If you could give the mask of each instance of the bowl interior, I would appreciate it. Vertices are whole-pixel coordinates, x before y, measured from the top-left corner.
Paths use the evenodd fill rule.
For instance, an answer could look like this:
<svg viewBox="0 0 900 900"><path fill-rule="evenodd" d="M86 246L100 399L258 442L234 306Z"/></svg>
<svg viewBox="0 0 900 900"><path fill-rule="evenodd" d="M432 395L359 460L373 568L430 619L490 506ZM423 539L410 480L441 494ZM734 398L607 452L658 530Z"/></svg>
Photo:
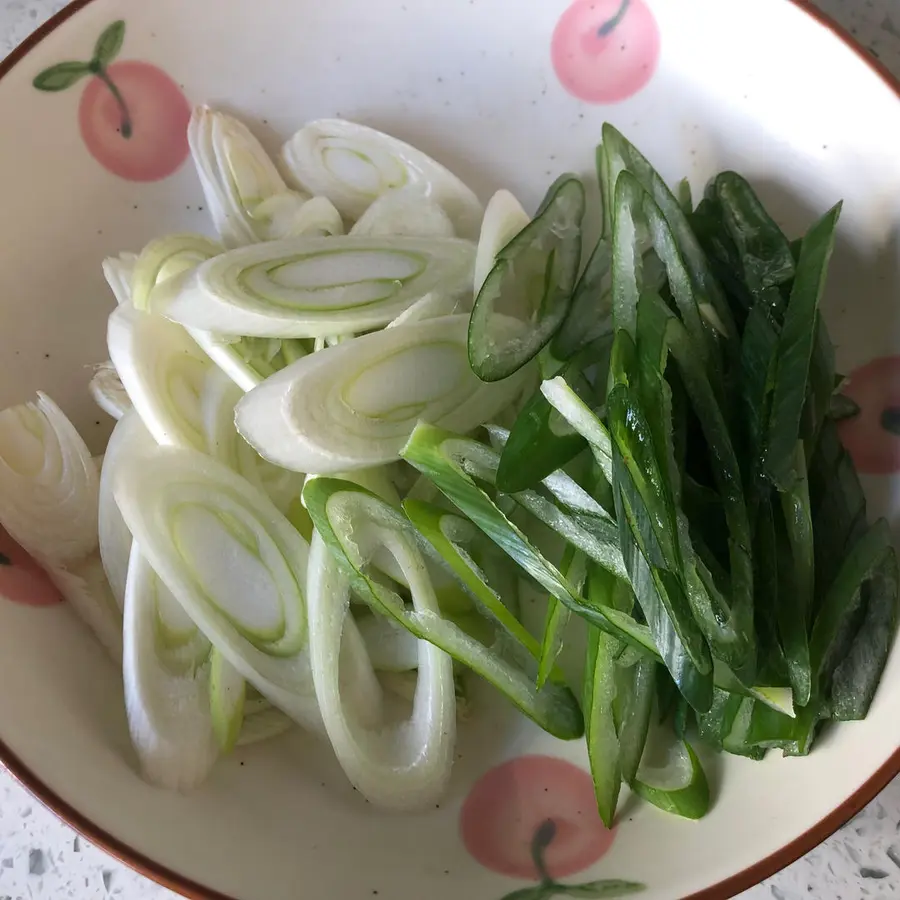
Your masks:
<svg viewBox="0 0 900 900"><path fill-rule="evenodd" d="M305 120L330 115L359 120L405 138L457 171L482 197L507 186L532 210L551 179L564 170L590 173L602 122L609 119L637 143L671 182L688 175L697 196L710 174L732 167L749 177L787 232L795 236L840 198L845 208L825 306L841 372L895 352L900 341L895 300L900 283L897 231L900 220L900 104L894 91L830 31L784 0L647 0L660 34L660 61L643 89L617 103L583 102L563 87L551 62L551 37L570 0L548 0L525 8L514 0L284 2L280 0L158 0L146 4L91 0L23 57L0 81L3 264L0 268L0 407L23 401L42 388L58 401L100 453L111 424L95 410L86 390L91 365L106 359L105 318L114 304L100 273L100 259L169 231L210 229L199 185L189 162L159 181L138 181L113 174L90 130L88 82L51 94L31 86L36 73L65 59L89 59L96 37L116 18L127 23L121 61L143 61L165 72L191 102L207 102L242 115L272 150ZM583 745L559 743L524 724L486 688L476 697L477 713L463 731L451 792L439 808L413 816L386 816L370 809L347 785L328 748L298 733L238 753L218 765L207 786L186 797L154 790L136 777L117 673L67 607L30 608L0 601L0 739L49 789L106 832L157 864L232 898L282 900L306 893L340 897L481 897L493 900L528 884L481 867L458 836L460 807L473 782L495 764L525 754L548 754L587 767ZM685 896L716 884L790 844L858 790L900 745L900 654L894 653L868 720L834 729L807 760L717 760L711 769L717 797L712 814L694 825L629 802L608 853L575 880L618 878L646 883L646 900ZM868 478L871 514L896 518L897 479ZM647 36L622 32L620 45L603 51L627 54ZM562 818L592 815L589 798L557 811ZM534 815L533 784L521 783L521 816ZM149 99L141 114L161 115Z"/></svg>

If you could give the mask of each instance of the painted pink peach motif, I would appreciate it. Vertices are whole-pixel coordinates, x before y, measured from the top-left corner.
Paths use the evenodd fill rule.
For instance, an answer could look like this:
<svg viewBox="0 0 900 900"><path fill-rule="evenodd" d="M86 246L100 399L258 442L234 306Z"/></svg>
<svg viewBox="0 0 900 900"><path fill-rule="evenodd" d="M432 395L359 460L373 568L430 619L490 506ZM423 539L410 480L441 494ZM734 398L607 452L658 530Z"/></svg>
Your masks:
<svg viewBox="0 0 900 900"><path fill-rule="evenodd" d="M859 473L885 475L900 472L900 356L878 358L853 371L841 388L841 395L853 405L838 424L840 436Z"/></svg>
<svg viewBox="0 0 900 900"><path fill-rule="evenodd" d="M562 85L574 96L586 102L598 104L610 104L623 101L635 95L649 83L657 67L660 55L660 32L654 15L644 0L576 0L561 17L554 32L551 49L553 66Z"/></svg>
<svg viewBox="0 0 900 900"><path fill-rule="evenodd" d="M460 817L460 834L467 852L482 866L500 874L537 883L534 887L512 892L504 900L546 900L554 896L603 897L621 897L643 891L644 885L618 880L604 880L575 885L559 882L595 865L612 846L616 832L604 826L597 811L592 779L585 770L556 757L529 755L510 760L488 771L472 788L463 805Z"/></svg>
<svg viewBox="0 0 900 900"><path fill-rule="evenodd" d="M145 182L160 180L174 173L188 157L187 127L191 113L190 105L179 87L165 72L148 62L133 60L115 62L124 42L125 24L121 19L107 27L97 40L92 58L87 62L72 61L59 63L44 70L34 78L34 86L41 91L56 92L66 90L85 78L89 78L79 104L79 125L82 138L89 152L108 171L127 180Z"/></svg>
<svg viewBox="0 0 900 900"><path fill-rule="evenodd" d="M62 602L62 597L41 567L10 537L6 531L0 528L0 598L18 604L34 606L51 606Z"/></svg>

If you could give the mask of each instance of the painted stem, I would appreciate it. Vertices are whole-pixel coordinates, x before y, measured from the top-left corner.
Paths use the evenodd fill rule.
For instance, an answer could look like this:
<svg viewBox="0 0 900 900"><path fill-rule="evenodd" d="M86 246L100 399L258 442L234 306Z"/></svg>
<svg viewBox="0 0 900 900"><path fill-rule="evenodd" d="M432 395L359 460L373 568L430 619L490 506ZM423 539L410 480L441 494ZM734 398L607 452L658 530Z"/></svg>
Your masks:
<svg viewBox="0 0 900 900"><path fill-rule="evenodd" d="M95 73L96 77L100 79L111 92L120 110L121 116L121 133L124 138L129 139L132 135L133 131L133 127L130 115L126 104L119 90L104 68L100 68Z"/></svg>
<svg viewBox="0 0 900 900"><path fill-rule="evenodd" d="M619 8L615 15L600 26L597 33L599 37L603 37L607 36L613 32L622 20L627 12L632 0L622 0Z"/></svg>

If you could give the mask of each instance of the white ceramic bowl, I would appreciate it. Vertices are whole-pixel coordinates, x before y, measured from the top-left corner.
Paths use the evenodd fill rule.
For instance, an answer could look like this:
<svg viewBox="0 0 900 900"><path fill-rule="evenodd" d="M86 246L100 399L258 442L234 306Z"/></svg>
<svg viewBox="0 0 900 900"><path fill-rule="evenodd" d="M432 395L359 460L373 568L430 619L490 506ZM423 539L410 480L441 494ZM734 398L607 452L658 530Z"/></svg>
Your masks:
<svg viewBox="0 0 900 900"><path fill-rule="evenodd" d="M900 286L900 107L896 85L805 6L780 0L469 0L152 0L77 0L0 67L0 193L4 205L0 225L0 406L24 401L39 387L51 393L101 452L109 427L87 397L88 366L106 358L104 321L113 302L99 272L101 258L167 231L209 229L183 133L188 97L241 113L272 148L307 118L338 115L367 122L413 142L456 170L482 195L504 185L533 207L552 176L566 169L588 172L604 119L622 128L672 180L688 175L696 191L710 174L730 166L748 175L787 230L797 233L840 197L845 203L826 309L842 372L898 351L897 297ZM627 805L614 836L598 829L581 743L561 744L522 723L501 703L465 730L447 802L418 816L388 816L371 811L349 788L328 749L298 732L220 762L208 784L188 797L152 789L136 775L117 673L70 610L0 600L0 756L37 795L97 842L143 871L190 896L277 900L300 897L494 900L536 885L528 848L539 823L553 817L558 831L546 853L550 866L570 884L615 878L646 883L645 900L730 897L812 847L872 797L900 768L900 652L894 652L868 720L834 729L806 760L723 758L713 771L716 805L706 819L691 825L639 804ZM897 378L889 360L853 380L865 412L856 441L872 452L867 479L872 514L895 514L898 440L877 425ZM57 93L40 92L31 85L36 74L64 60L87 60L102 29L120 17L126 24L124 45L109 74L121 89L136 129L129 143L115 131L121 117L107 86L88 74ZM467 814L481 826L460 831L461 810L468 794ZM470 791L493 766L524 757L511 765ZM595 36L603 22L613 22L604 41Z"/></svg>

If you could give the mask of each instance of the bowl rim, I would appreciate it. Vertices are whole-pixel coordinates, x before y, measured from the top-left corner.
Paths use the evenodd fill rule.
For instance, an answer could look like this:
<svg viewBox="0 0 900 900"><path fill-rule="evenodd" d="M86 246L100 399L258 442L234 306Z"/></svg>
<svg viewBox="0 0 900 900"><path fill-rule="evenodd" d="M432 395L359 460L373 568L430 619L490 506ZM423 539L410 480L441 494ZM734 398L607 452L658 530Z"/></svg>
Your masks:
<svg viewBox="0 0 900 900"><path fill-rule="evenodd" d="M65 800L39 778L4 741L0 738L0 762L19 783L45 806L82 836L125 865L154 882L191 900L238 900L201 884L152 859L111 834ZM808 830L775 852L716 884L686 896L681 900L727 900L769 878L816 848L863 809L900 773L900 747L860 787ZM900 79L830 16L812 4L812 0L788 0L809 17L813 23L830 31L900 98ZM49 35L94 0L71 0L68 4L42 24L0 62L0 79L5 76Z"/></svg>

